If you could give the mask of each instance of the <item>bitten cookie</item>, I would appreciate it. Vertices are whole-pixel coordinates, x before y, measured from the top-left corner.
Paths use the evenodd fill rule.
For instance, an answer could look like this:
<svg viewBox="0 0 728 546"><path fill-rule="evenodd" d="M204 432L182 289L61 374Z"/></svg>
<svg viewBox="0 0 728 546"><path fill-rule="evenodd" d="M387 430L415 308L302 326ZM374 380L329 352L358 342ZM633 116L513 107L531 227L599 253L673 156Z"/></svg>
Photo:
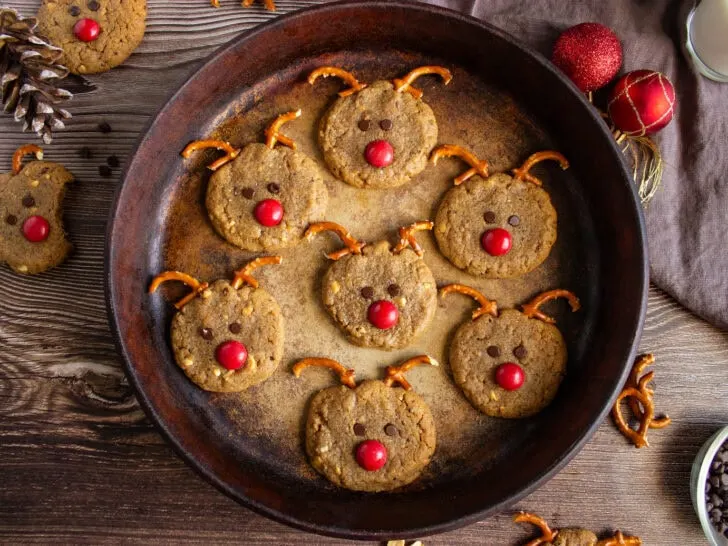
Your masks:
<svg viewBox="0 0 728 546"><path fill-rule="evenodd" d="M0 262L6 262L15 272L31 274L42 272L63 262L72 248L71 244L66 238L62 223L62 204L66 189L66 184L73 180L73 175L60 164L40 160L43 156L42 149L33 145L25 145L16 151L13 158L13 173L0 175ZM38 161L32 161L22 168L22 157L28 153L34 153Z"/></svg>
<svg viewBox="0 0 728 546"><path fill-rule="evenodd" d="M388 241L382 241L369 245L356 241L343 226L329 222L310 226L307 235L329 230L335 231L346 244L346 248L327 255L334 261L324 275L322 283L322 298L325 307L339 328L346 333L350 342L361 346L392 350L407 346L427 328L433 319L437 306L437 290L435 280L429 268L421 257L422 249L414 238L415 231L432 229L432 222L420 222L401 229L399 244L392 248Z"/></svg>
<svg viewBox="0 0 728 546"><path fill-rule="evenodd" d="M322 118L319 130L319 143L328 167L335 176L353 186L361 188L393 188L405 183L426 168L428 155L437 142L438 128L433 111L421 98L422 92L410 85L418 77L425 74L438 74L448 84L452 77L449 71L440 67L421 67L412 71L402 79L391 81L378 81L368 86L357 81L353 75L341 69L333 67L321 67L310 74L308 82L312 84L320 77L337 76L349 85Z"/></svg>
<svg viewBox="0 0 728 546"><path fill-rule="evenodd" d="M398 367L387 367L387 379L364 381L357 386L354 379L354 370L346 369L339 363L328 359L311 358L300 361L292 369L297 378L306 366L322 366L332 368L339 374L344 385L325 389L316 394L310 404L305 433L306 452L313 467L335 485L357 491L380 492L398 488L414 481L430 461L436 446L436 432L434 420L426 402L413 391L403 375L405 371L420 363L438 364L424 355L409 360ZM403 387L393 386L398 381Z"/></svg>
<svg viewBox="0 0 728 546"><path fill-rule="evenodd" d="M537 153L528 158L521 169L514 169L514 177L502 172L488 177L487 162L479 160L466 150L458 146L444 145L433 151L432 159L435 164L440 157L458 156L470 164L472 168L455 179L455 186L446 193L436 213L434 232L440 251L455 266L473 275L491 278L507 278L522 275L538 267L548 256L557 238L557 215L548 193L540 187L542 182L527 172L534 164L545 159L557 159L565 170L569 164L562 155L551 151Z"/></svg>
<svg viewBox="0 0 728 546"><path fill-rule="evenodd" d="M123 63L140 44L145 33L145 20L147 12L146 0L44 0L37 15L39 32L64 51L61 62L76 74L90 74L104 72Z"/></svg>
<svg viewBox="0 0 728 546"><path fill-rule="evenodd" d="M177 272L166 272L155 278L149 289L152 294L161 283L170 280L179 280L189 285L194 291L175 305L179 310L173 319L171 329L171 341L176 363L195 384L206 391L221 392L239 392L264 381L274 373L282 357L284 335L282 314L276 300L250 276L252 270L261 265L280 262L281 258L277 256L255 259L238 272L232 282L218 280L208 286L185 274Z"/></svg>
<svg viewBox="0 0 728 546"><path fill-rule="evenodd" d="M453 337L449 352L449 360L455 381L472 405L491 417L522 418L534 415L549 405L555 396L566 371L567 349L563 337L550 318L537 309L541 304L557 297L567 297L573 311L579 310L579 300L571 293L564 290L556 290L544 293L522 306L523 312L513 309L506 309L499 314L496 304L472 288L461 285L447 285L441 293L460 292L474 297L482 306L473 313L473 320L460 326Z"/></svg>
<svg viewBox="0 0 728 546"><path fill-rule="evenodd" d="M297 150L294 142L278 132L283 123L300 116L301 110L280 115L266 130L266 144L252 143L239 150L222 141L196 141L186 147L182 154L186 158L195 150L207 147L214 147L226 151L226 155L209 166L214 171L207 187L206 205L209 217L215 230L231 244L248 251L270 251L292 246L300 242L308 225L324 218L328 200L328 194L321 169L311 158ZM288 147L274 147L277 141Z"/></svg>

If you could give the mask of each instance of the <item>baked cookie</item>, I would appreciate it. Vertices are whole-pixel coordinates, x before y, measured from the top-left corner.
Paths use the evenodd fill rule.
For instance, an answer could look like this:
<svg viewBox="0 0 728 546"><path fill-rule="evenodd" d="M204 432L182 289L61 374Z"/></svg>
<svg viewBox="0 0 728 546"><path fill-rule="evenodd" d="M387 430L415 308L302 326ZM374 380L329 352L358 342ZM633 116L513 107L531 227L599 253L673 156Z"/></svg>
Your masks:
<svg viewBox="0 0 728 546"><path fill-rule="evenodd" d="M557 530L552 530L544 519L534 514L524 512L520 512L513 517L515 522L522 523L530 523L537 526L541 532L541 536L529 541L526 546L639 546L643 543L637 536L625 536L621 531L617 531L614 536L599 540L596 534L589 530L581 528L565 528Z"/></svg>
<svg viewBox="0 0 728 546"><path fill-rule="evenodd" d="M212 147L226 151L226 155L208 166L213 172L207 188L206 205L209 217L216 231L231 244L248 251L271 251L295 245L301 240L308 225L324 218L328 200L328 194L321 169L310 157L296 150L296 143L278 132L284 123L300 116L301 110L280 115L266 130L266 143L251 143L239 151L226 142L211 140L192 142L181 153L186 159L195 150ZM275 147L278 141L286 147Z"/></svg>
<svg viewBox="0 0 728 546"><path fill-rule="evenodd" d="M171 325L171 343L177 364L194 383L206 391L221 392L239 392L264 381L274 373L282 357L284 334L281 312L277 302L267 291L258 287L258 283L251 275L252 270L261 265L281 263L279 255L254 259L236 273L232 282L218 280L209 285L180 272L165 272L155 278L148 290L152 294L162 282L179 279L194 290L175 305L178 310Z"/></svg>
<svg viewBox="0 0 728 546"><path fill-rule="evenodd" d="M355 240L345 228L332 222L322 222L311 226L306 233L308 238L322 231L334 231L345 242L346 248L327 255L333 262L323 277L322 286L322 298L325 307L338 326L346 333L349 341L359 346L391 350L407 346L430 325L437 307L437 290L435 280L429 268L421 257L423 252L414 235L416 231L432 229L432 222L419 222L400 229L400 241L393 249L387 240L368 245Z"/></svg>
<svg viewBox="0 0 728 546"><path fill-rule="evenodd" d="M579 300L572 293L565 290L554 290L540 294L530 302L522 306L523 312L513 309L507 309L499 313L496 304L474 289L463 285L453 284L442 288L443 295L453 292L464 293L476 299L481 305L473 314L473 320L460 326L453 337L449 352L449 360L455 381L472 405L490 417L521 418L532 416L548 406L555 396L566 370L567 350L563 337L551 318L539 311L539 305L558 297L567 298L573 312L580 308Z"/></svg>
<svg viewBox="0 0 728 546"><path fill-rule="evenodd" d="M488 176L487 162L478 159L460 146L443 145L432 153L433 164L443 157L458 156L472 167L455 179L455 186L446 193L436 213L434 233L441 252L453 265L473 275L491 278L507 278L522 275L538 267L548 256L557 236L557 215L548 193L540 187L542 182L528 172L533 165L546 159L558 160L563 170L569 167L567 160L559 152L547 151L534 154L528 158L521 168L513 169L513 176L503 173Z"/></svg>
<svg viewBox="0 0 728 546"><path fill-rule="evenodd" d="M378 492L392 490L413 482L428 464L436 448L436 433L434 420L426 402L411 390L411 386L404 378L404 372L421 363L438 365L431 357L423 355L409 360L397 367L388 366L386 379L364 381L357 386L354 377L354 370L345 368L334 360L315 358L305 359L293 365L293 373L298 377L303 369L309 366L321 366L331 368L339 374L343 385L322 390L316 394L310 404L306 427L306 452L313 467L336 486L358 491Z"/></svg>
<svg viewBox="0 0 728 546"><path fill-rule="evenodd" d="M449 71L441 67L428 66L415 69L403 78L391 81L378 81L370 85L362 84L351 74L339 68L325 66L310 73L308 80L312 85L319 77L335 76L340 78L351 87L339 93L339 97L321 119L318 138L325 160L333 174L350 185L360 188L393 188L405 183L426 168L428 155L437 142L438 129L436 120L431 108L421 99L423 92L410 86L418 76L429 74L439 74L447 85L452 77Z"/></svg>
<svg viewBox="0 0 728 546"><path fill-rule="evenodd" d="M72 248L71 244L66 238L62 223L62 204L66 189L66 184L73 180L73 175L60 164L44 161L42 149L34 145L26 145L19 148L13 156L13 173L0 175L0 263L5 262L16 272L30 274L39 273L62 263ZM22 157L29 153L34 153L38 161L33 161L22 167Z"/></svg>
<svg viewBox="0 0 728 546"><path fill-rule="evenodd" d="M39 33L49 38L51 42L63 49L62 63L74 74L90 74L104 72L123 63L140 44L144 35L147 10L146 0L44 0L37 15Z"/></svg>

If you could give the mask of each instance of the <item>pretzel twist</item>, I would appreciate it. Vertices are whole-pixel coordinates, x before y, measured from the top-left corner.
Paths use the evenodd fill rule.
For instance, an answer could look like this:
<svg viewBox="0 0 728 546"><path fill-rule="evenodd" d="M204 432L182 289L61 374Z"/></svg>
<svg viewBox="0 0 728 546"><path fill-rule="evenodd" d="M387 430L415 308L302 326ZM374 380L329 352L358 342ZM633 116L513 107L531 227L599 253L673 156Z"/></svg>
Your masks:
<svg viewBox="0 0 728 546"><path fill-rule="evenodd" d="M232 284L233 288L238 289L245 284L249 285L253 288L258 288L259 284L257 280L252 275L252 271L262 266L267 265L280 264L283 260L281 256L266 256L264 257L259 257L249 262L242 268L235 272Z"/></svg>
<svg viewBox="0 0 728 546"><path fill-rule="evenodd" d="M355 93L365 88L368 85L358 81L356 77L351 73L340 68L331 66L324 66L316 69L308 75L308 83L313 85L319 77L325 77L333 76L339 78L349 87L337 93L341 97L345 97Z"/></svg>
<svg viewBox="0 0 728 546"><path fill-rule="evenodd" d="M458 176L454 180L454 185L458 186L473 176L478 174L485 179L489 176L487 160L480 160L468 150L463 147L456 145L450 145L446 144L439 147L434 150L431 155L431 160L435 165L440 158L459 157L468 164L471 168Z"/></svg>
<svg viewBox="0 0 728 546"><path fill-rule="evenodd" d="M551 530L547 522L541 517L531 513L524 512L522 511L515 515L513 519L515 523L530 523L538 527L542 533L541 536L527 543L525 546L536 546L553 542L559 532Z"/></svg>
<svg viewBox="0 0 728 546"><path fill-rule="evenodd" d="M344 244L346 248L326 254L328 258L335 261L349 254L361 254L363 249L367 243L357 241L348 230L339 224L332 222L319 222L310 225L304 234L304 238L309 240L315 235L324 231L332 231L337 234Z"/></svg>
<svg viewBox="0 0 728 546"><path fill-rule="evenodd" d="M308 367L322 367L330 369L337 373L342 384L352 389L356 388L355 375L355 371L350 368L346 368L341 364L335 360L324 358L306 358L297 362L292 369L294 376L298 378L303 370Z"/></svg>
<svg viewBox="0 0 728 546"><path fill-rule="evenodd" d="M225 155L208 165L209 170L214 171L235 158L239 155L240 150L233 147L230 143L220 140L211 140L199 140L190 142L183 150L181 154L183 158L189 158L193 152L201 149L214 148L225 152Z"/></svg>
<svg viewBox="0 0 728 546"><path fill-rule="evenodd" d="M424 253L424 251L418 242L415 237L415 233L419 231L427 231L433 229L434 223L428 220L429 221L419 221L407 226L399 227L399 233L400 239L398 243L392 251L395 255L401 253L405 248L410 247L420 258Z"/></svg>
<svg viewBox="0 0 728 546"><path fill-rule="evenodd" d="M154 278L148 289L149 294L153 294L162 283L173 280L180 281L190 287L192 291L174 304L178 310L182 309L186 304L208 288L209 284L206 282L201 282L190 275L177 271L165 271Z"/></svg>
<svg viewBox="0 0 728 546"><path fill-rule="evenodd" d="M637 359L627 382L626 386L631 386L643 391L652 398L654 395L654 390L648 386L654 376L654 372L650 372L646 374L640 379L639 377L643 372L646 367L654 364L655 358L653 354L644 354ZM666 427L671 423L670 417L666 415L659 418L653 419L650 423L650 428L659 429ZM633 414L640 419L643 412L638 401L632 398L628 398L628 404Z"/></svg>
<svg viewBox="0 0 728 546"><path fill-rule="evenodd" d="M266 141L265 143L268 148L273 149L277 141L278 142L296 151L297 146L295 142L290 138L279 133L281 127L284 124L300 117L302 113L301 109L285 113L278 116L265 130Z"/></svg>
<svg viewBox="0 0 728 546"><path fill-rule="evenodd" d="M529 318L537 318L549 324L554 324L556 320L539 310L540 305L557 298L562 297L567 299L573 313L580 309L580 302L576 295L567 290L561 289L555 289L540 294L535 297L529 302L521 306L524 314Z"/></svg>
<svg viewBox="0 0 728 546"><path fill-rule="evenodd" d="M640 538L635 536L625 536L621 531L617 531L615 536L605 539L601 540L597 542L596 546L641 546L642 542Z"/></svg>
<svg viewBox="0 0 728 546"><path fill-rule="evenodd" d="M411 390L411 385L404 376L404 373L417 366L423 364L428 364L434 366L439 366L439 363L434 359L426 355L420 355L407 360L398 366L388 366L386 369L386 377L383 382L391 388L395 383L399 383L404 390Z"/></svg>
<svg viewBox="0 0 728 546"><path fill-rule="evenodd" d="M484 294L472 287L460 284L449 284L440 289L440 292L443 297L451 293L460 293L472 297L480 305L472 314L472 320L475 320L483 315L488 314L494 317L498 316L497 302L488 299Z"/></svg>
<svg viewBox="0 0 728 546"><path fill-rule="evenodd" d="M12 170L14 174L19 174L22 169L22 160L25 155L33 153L38 161L43 159L43 149L37 145L31 144L27 144L19 147L14 153L12 159Z"/></svg>
<svg viewBox="0 0 728 546"><path fill-rule="evenodd" d="M411 71L402 78L395 78L393 81L395 91L400 92L404 91L409 93L416 99L420 99L423 94L422 90L412 87L411 84L418 78L424 75L433 74L439 75L443 80L445 85L448 85L452 79L452 73L447 69L440 66L421 66Z"/></svg>
<svg viewBox="0 0 728 546"><path fill-rule="evenodd" d="M264 4L267 10L272 11L276 11L276 7L274 1L275 0L264 0ZM255 0L243 0L241 5L244 7L249 7L253 4ZM219 0L210 0L213 2L217 2ZM214 6L217 7L219 6Z"/></svg>
<svg viewBox="0 0 728 546"><path fill-rule="evenodd" d="M542 186L542 181L529 173L531 168L538 163L547 160L553 160L558 161L562 169L565 170L569 168L569 162L560 152L549 150L538 152L533 154L527 158L521 167L512 169L512 173L514 174L514 178L531 182L538 186Z"/></svg>

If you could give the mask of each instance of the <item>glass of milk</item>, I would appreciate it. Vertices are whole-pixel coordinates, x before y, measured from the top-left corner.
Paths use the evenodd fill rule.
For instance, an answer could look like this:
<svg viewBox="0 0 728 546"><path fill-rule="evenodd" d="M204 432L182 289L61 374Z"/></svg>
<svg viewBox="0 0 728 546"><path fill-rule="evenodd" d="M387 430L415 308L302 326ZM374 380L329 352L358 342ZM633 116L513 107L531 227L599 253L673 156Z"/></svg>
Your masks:
<svg viewBox="0 0 728 546"><path fill-rule="evenodd" d="M710 79L721 82L728 82L728 0L699 0L688 15L687 21L686 48L699 72Z"/></svg>

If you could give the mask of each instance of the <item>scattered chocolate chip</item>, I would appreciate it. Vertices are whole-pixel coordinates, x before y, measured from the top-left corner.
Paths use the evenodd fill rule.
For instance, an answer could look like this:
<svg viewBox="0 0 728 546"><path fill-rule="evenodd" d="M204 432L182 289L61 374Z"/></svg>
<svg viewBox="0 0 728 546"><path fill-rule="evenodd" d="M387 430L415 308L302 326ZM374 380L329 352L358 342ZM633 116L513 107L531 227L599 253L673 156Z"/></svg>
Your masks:
<svg viewBox="0 0 728 546"><path fill-rule="evenodd" d="M5 219L7 224L12 225L16 225L17 223L17 218L15 215L9 214L8 214Z"/></svg>
<svg viewBox="0 0 728 546"><path fill-rule="evenodd" d="M35 200L31 195L27 195L22 199L22 203L24 207L29 208L35 206Z"/></svg>
<svg viewBox="0 0 728 546"><path fill-rule="evenodd" d="M486 350L487 354L492 358L496 358L500 356L500 350L497 346L493 345L490 345Z"/></svg>
<svg viewBox="0 0 728 546"><path fill-rule="evenodd" d="M211 329L209 328L200 327L198 330L199 335L204 339L209 341L213 339L213 333Z"/></svg>
<svg viewBox="0 0 728 546"><path fill-rule="evenodd" d="M74 17L78 16L79 15L81 11L79 7L74 5L73 5L69 7L69 14Z"/></svg>
<svg viewBox="0 0 728 546"><path fill-rule="evenodd" d="M278 194L280 191L280 186L276 183L269 183L267 186L268 191L273 194Z"/></svg>
<svg viewBox="0 0 728 546"><path fill-rule="evenodd" d="M520 360L526 357L528 353L526 349L523 345L519 345L519 346L515 348L513 352L514 356Z"/></svg>
<svg viewBox="0 0 728 546"><path fill-rule="evenodd" d="M713 493L710 498L710 502L712 503L715 508L720 508L722 507L724 503L723 499L718 496L717 494Z"/></svg>
<svg viewBox="0 0 728 546"><path fill-rule="evenodd" d="M373 297L374 293L374 289L370 286L366 286L362 288L360 292L362 297L366 299L370 299Z"/></svg>
<svg viewBox="0 0 728 546"><path fill-rule="evenodd" d="M112 172L110 167L106 165L100 165L98 168L99 175L103 177L107 178L112 176Z"/></svg>
<svg viewBox="0 0 728 546"><path fill-rule="evenodd" d="M107 158L107 165L112 168L118 168L120 164L120 162L117 156L113 155L112 155Z"/></svg>
<svg viewBox="0 0 728 546"><path fill-rule="evenodd" d="M386 435L391 436L397 436L398 434L398 430L396 426L390 423L384 427L384 431Z"/></svg>
<svg viewBox="0 0 728 546"><path fill-rule="evenodd" d="M710 518L713 523L719 523L722 516L722 512L718 509L714 508L714 509L710 511Z"/></svg>
<svg viewBox="0 0 728 546"><path fill-rule="evenodd" d="M713 488L718 488L720 485L720 478L716 476L712 476L709 480L710 483Z"/></svg>
<svg viewBox="0 0 728 546"><path fill-rule="evenodd" d="M517 215L513 215L508 218L508 221L509 225L514 226L514 227L520 225L520 219Z"/></svg>
<svg viewBox="0 0 728 546"><path fill-rule="evenodd" d="M239 334L241 331L241 324L237 322L234 322L229 325L229 331L234 334Z"/></svg>
<svg viewBox="0 0 728 546"><path fill-rule="evenodd" d="M486 211L484 215L484 219L487 223L491 224L495 222L496 220L496 214L492 211Z"/></svg>
<svg viewBox="0 0 728 546"><path fill-rule="evenodd" d="M99 123L97 127L100 132L106 134L111 132L113 130L108 122L104 121L104 122Z"/></svg>
<svg viewBox="0 0 728 546"><path fill-rule="evenodd" d="M254 189L250 187L246 187L241 190L242 195L247 199L252 199L254 195Z"/></svg>
<svg viewBox="0 0 728 546"><path fill-rule="evenodd" d="M390 296L394 297L398 296L401 292L400 286L395 283L393 283L388 286L387 290Z"/></svg>
<svg viewBox="0 0 728 546"><path fill-rule="evenodd" d="M95 12L99 10L100 8L100 3L95 0L90 0L87 5L90 10Z"/></svg>
<svg viewBox="0 0 728 546"><path fill-rule="evenodd" d="M94 156L90 148L84 146L79 149L78 152L79 157L83 159L90 159Z"/></svg>
<svg viewBox="0 0 728 546"><path fill-rule="evenodd" d="M371 124L370 120L364 119L363 119L358 122L358 128L362 131L366 131L370 129Z"/></svg>
<svg viewBox="0 0 728 546"><path fill-rule="evenodd" d="M385 131L388 131L392 129L393 123L390 119L384 119L380 121L380 128Z"/></svg>
<svg viewBox="0 0 728 546"><path fill-rule="evenodd" d="M366 433L366 428L363 424L359 423L355 423L353 427L354 434L358 436L364 436Z"/></svg>

